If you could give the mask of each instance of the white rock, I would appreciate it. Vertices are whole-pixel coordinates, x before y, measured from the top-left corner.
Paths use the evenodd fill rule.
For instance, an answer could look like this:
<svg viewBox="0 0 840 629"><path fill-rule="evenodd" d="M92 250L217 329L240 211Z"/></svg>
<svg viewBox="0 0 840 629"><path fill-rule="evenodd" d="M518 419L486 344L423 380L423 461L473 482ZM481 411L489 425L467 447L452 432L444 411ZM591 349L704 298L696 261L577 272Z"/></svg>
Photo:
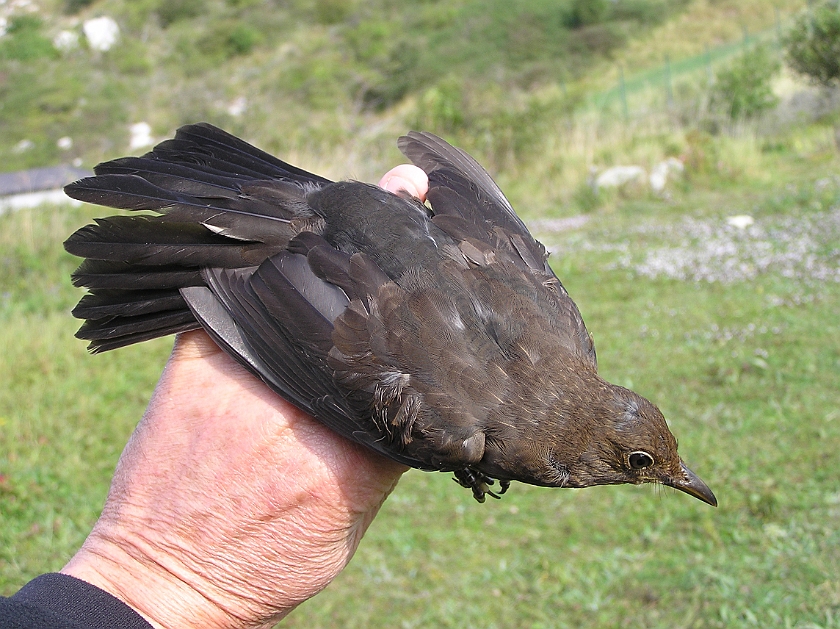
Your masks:
<svg viewBox="0 0 840 629"><path fill-rule="evenodd" d="M606 188L619 187L625 184L633 181L642 180L646 177L646 171L642 167L634 165L628 166L615 166L610 168L599 174L595 180L595 186L596 190L602 187Z"/></svg>
<svg viewBox="0 0 840 629"><path fill-rule="evenodd" d="M7 32L8 22L6 17L0 16L0 37L1 37L5 36Z"/></svg>
<svg viewBox="0 0 840 629"><path fill-rule="evenodd" d="M75 31L63 30L57 34L53 40L54 47L60 51L67 52L77 48L79 44L79 36Z"/></svg>
<svg viewBox="0 0 840 629"><path fill-rule="evenodd" d="M155 143L151 135L151 128L149 124L145 122L139 122L129 126L131 136L129 149L133 150L150 146Z"/></svg>
<svg viewBox="0 0 840 629"><path fill-rule="evenodd" d="M22 153L31 149L35 147L34 142L28 139L23 139L16 144L13 149L13 153Z"/></svg>
<svg viewBox="0 0 840 629"><path fill-rule="evenodd" d="M68 136L65 136L60 138L57 142L57 147L62 150L68 150L72 148L73 142L72 138Z"/></svg>
<svg viewBox="0 0 840 629"><path fill-rule="evenodd" d="M111 18L107 16L100 17L88 20L83 23L83 29L86 37L91 48L98 51L105 52L115 45L119 38L120 31L116 22Z"/></svg>
<svg viewBox="0 0 840 629"><path fill-rule="evenodd" d="M754 224L754 217L747 215L736 215L725 218L728 225L735 227L739 229L744 229L749 226Z"/></svg>
<svg viewBox="0 0 840 629"><path fill-rule="evenodd" d="M227 112L232 116L237 117L241 116L246 110L248 104L247 99L243 96L239 96L231 102L227 108Z"/></svg>
<svg viewBox="0 0 840 629"><path fill-rule="evenodd" d="M673 157L669 157L668 159L658 163L653 168L649 177L649 182L653 191L660 194L664 189L670 174L684 171L684 166L681 161Z"/></svg>

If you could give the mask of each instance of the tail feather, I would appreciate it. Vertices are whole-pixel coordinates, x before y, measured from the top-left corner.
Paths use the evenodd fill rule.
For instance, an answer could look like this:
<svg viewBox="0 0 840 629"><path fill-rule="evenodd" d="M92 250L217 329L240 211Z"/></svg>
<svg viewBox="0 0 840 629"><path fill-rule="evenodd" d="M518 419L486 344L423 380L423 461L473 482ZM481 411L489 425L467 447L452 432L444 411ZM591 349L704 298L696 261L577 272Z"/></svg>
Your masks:
<svg viewBox="0 0 840 629"><path fill-rule="evenodd" d="M241 177L231 176L230 172L216 171L205 168L199 168L185 164L168 162L155 158L153 153L149 153L153 157L129 157L121 158L99 164L94 169L95 175L137 175L162 187L167 187L166 182L194 182L213 185L235 192L239 189L239 185L242 181Z"/></svg>
<svg viewBox="0 0 840 629"><path fill-rule="evenodd" d="M138 290L167 289L203 285L199 268L184 268L176 266L143 266L127 262L98 260L87 258L71 276L74 286L92 289L124 289L128 287Z"/></svg>
<svg viewBox="0 0 840 629"><path fill-rule="evenodd" d="M96 339L91 339L82 331L90 322L85 323L76 334L77 338L91 341L88 345L88 350L94 354L112 350L138 343L183 332L199 329L201 326L191 313L180 312L164 319L158 319L157 324L141 331L137 325L139 331L116 334L108 338ZM128 329L128 326L123 326L123 330Z"/></svg>
<svg viewBox="0 0 840 629"><path fill-rule="evenodd" d="M212 162L202 160L197 162L208 165L224 163L223 172L240 174L240 169L229 169L228 165L238 165L256 174L256 178L286 178L298 181L322 184L331 183L329 180L289 164L218 128L207 123L198 123L182 127L177 131L174 139L163 143L154 149L154 153L171 157L177 157L176 161L194 162L198 161L196 153L219 160ZM156 150L163 147L159 154Z"/></svg>
<svg viewBox="0 0 840 629"><path fill-rule="evenodd" d="M152 174L152 178L167 187L162 187L136 174L105 174L80 180L65 187L66 194L77 200L121 209L154 211L167 215L169 220L204 225L218 233L242 240L257 240L263 242L287 242L294 234L288 226L303 198L303 189L291 183L295 191L287 192L294 209L281 207L254 196L243 197L240 193L212 184L197 182L178 182L176 176ZM199 196L184 194L182 190L190 190Z"/></svg>
<svg viewBox="0 0 840 629"><path fill-rule="evenodd" d="M113 343L119 343L122 338L137 338L139 334L144 340L171 334L173 329L184 330L197 328L199 325L189 310L175 310L162 313L157 313L127 317L108 317L101 319L87 319L76 334L77 338L92 341L90 349L95 349L106 341ZM117 346L127 345L138 341L134 340Z"/></svg>
<svg viewBox="0 0 840 629"><path fill-rule="evenodd" d="M161 143L145 156L118 159L96 166L96 176L78 181L64 188L70 198L126 210L154 212L159 215L113 216L79 229L65 242L66 251L86 259L72 276L74 285L91 289L72 312L75 316L86 320L76 336L91 341L91 351L104 351L200 326L178 290L205 284L202 268L247 270L286 248L289 241L304 229L320 233L324 223L306 203L306 194L330 181L291 165L215 127L202 123L180 128L173 139Z"/></svg>
<svg viewBox="0 0 840 629"><path fill-rule="evenodd" d="M161 189L193 197L226 199L235 199L239 192L241 182L231 178L226 178L207 172L146 158L122 158L122 159L98 165L95 170L97 177L115 176L122 177L137 176Z"/></svg>
<svg viewBox="0 0 840 629"><path fill-rule="evenodd" d="M83 227L73 234L65 243L65 249L73 255L101 260L136 263L143 265L171 265L176 264L189 267L214 266L229 268L255 265L273 253L280 251L284 247L233 240L212 233L201 225L165 222L161 217L133 216L116 216L105 219L97 219L96 224Z"/></svg>
<svg viewBox="0 0 840 629"><path fill-rule="evenodd" d="M177 290L155 290L151 291L131 290L105 290L91 293L84 296L72 311L73 317L88 319L103 319L107 317L126 316L135 316L175 310L183 310L187 308L187 304Z"/></svg>
<svg viewBox="0 0 840 629"><path fill-rule="evenodd" d="M146 210L161 211L176 205L194 205L198 203L196 199L159 187L137 175L109 175L84 178L68 185L64 189L68 196L80 201L122 209L133 210Z"/></svg>

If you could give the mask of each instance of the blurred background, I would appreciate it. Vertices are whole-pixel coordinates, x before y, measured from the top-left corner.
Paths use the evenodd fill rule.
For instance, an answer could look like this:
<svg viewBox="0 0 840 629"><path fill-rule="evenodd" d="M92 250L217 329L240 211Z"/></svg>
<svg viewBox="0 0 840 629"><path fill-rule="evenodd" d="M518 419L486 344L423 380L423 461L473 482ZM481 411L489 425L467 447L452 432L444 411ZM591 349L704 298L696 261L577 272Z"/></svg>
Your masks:
<svg viewBox="0 0 840 629"><path fill-rule="evenodd" d="M431 130L474 155L487 168L541 241L552 251L551 264L579 306L597 345L601 374L658 402L680 440L681 455L720 498L717 511L672 490L648 486L553 490L515 485L502 500L480 505L444 475L409 471L384 507L350 566L329 588L283 621L286 627L771 627L825 629L840 627L840 116L840 7L836 1L804 3L767 0L314 0L0 0L0 594L9 595L35 575L60 568L84 539L101 508L119 452L143 411L172 344L166 339L94 357L87 356L69 311L81 295L68 281L77 262L60 245L73 230L108 210L25 195L57 189L103 160L144 152L185 123L207 120L298 166L325 176L373 181L402 159L394 141L408 129Z"/></svg>

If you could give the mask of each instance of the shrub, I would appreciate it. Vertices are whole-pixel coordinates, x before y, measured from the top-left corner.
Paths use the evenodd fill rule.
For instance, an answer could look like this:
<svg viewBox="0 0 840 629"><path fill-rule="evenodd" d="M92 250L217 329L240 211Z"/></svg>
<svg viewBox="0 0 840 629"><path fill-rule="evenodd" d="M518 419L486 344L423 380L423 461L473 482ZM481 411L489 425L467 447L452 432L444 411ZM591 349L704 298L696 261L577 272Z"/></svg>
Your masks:
<svg viewBox="0 0 840 629"><path fill-rule="evenodd" d="M573 0L566 22L567 26L571 28L576 28L600 23L606 19L610 6L609 0Z"/></svg>
<svg viewBox="0 0 840 629"><path fill-rule="evenodd" d="M840 3L836 1L826 2L812 9L799 14L785 38L786 61L792 69L811 78L814 82L827 86L840 83Z"/></svg>
<svg viewBox="0 0 840 629"><path fill-rule="evenodd" d="M165 28L175 22L196 17L201 14L203 7L203 0L164 0L159 6L156 11L158 15L161 25Z"/></svg>
<svg viewBox="0 0 840 629"><path fill-rule="evenodd" d="M318 23L328 25L339 24L345 21L353 9L353 3L346 0L316 0L313 4L314 16Z"/></svg>
<svg viewBox="0 0 840 629"><path fill-rule="evenodd" d="M65 11L70 14L74 14L92 4L96 0L66 0L65 5Z"/></svg>
<svg viewBox="0 0 840 629"><path fill-rule="evenodd" d="M661 23L673 14L688 5L688 0L620 0L613 3L610 17L614 20L632 20L641 24L654 25Z"/></svg>
<svg viewBox="0 0 840 629"><path fill-rule="evenodd" d="M198 50L208 58L219 59L228 59L233 57L250 53L253 49L262 39L261 33L252 27L242 22L224 22L215 26L198 41Z"/></svg>
<svg viewBox="0 0 840 629"><path fill-rule="evenodd" d="M764 46L757 46L739 55L733 62L716 73L715 82L712 94L712 106L722 109L731 119L751 118L775 107L778 100L772 90L771 81L780 69L781 65L778 59Z"/></svg>
<svg viewBox="0 0 840 629"><path fill-rule="evenodd" d="M451 134L463 127L465 123L464 98L462 84L453 77L449 77L426 90L419 99L416 117L413 126L418 129L431 131L442 135Z"/></svg>
<svg viewBox="0 0 840 629"><path fill-rule="evenodd" d="M0 59L10 59L22 61L29 61L41 58L57 57L58 53L49 39L41 34L42 21L37 17L29 15L11 17L7 30L7 35L0 40Z"/></svg>

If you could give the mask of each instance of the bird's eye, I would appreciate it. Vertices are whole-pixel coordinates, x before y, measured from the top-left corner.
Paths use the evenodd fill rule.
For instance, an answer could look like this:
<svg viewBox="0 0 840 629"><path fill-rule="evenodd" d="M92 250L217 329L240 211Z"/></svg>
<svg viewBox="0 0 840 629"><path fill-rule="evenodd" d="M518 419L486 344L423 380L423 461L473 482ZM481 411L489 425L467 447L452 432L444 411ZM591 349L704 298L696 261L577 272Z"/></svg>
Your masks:
<svg viewBox="0 0 840 629"><path fill-rule="evenodd" d="M637 451L631 453L629 456L629 463L632 469L642 469L653 465L654 461L651 455L643 451Z"/></svg>

